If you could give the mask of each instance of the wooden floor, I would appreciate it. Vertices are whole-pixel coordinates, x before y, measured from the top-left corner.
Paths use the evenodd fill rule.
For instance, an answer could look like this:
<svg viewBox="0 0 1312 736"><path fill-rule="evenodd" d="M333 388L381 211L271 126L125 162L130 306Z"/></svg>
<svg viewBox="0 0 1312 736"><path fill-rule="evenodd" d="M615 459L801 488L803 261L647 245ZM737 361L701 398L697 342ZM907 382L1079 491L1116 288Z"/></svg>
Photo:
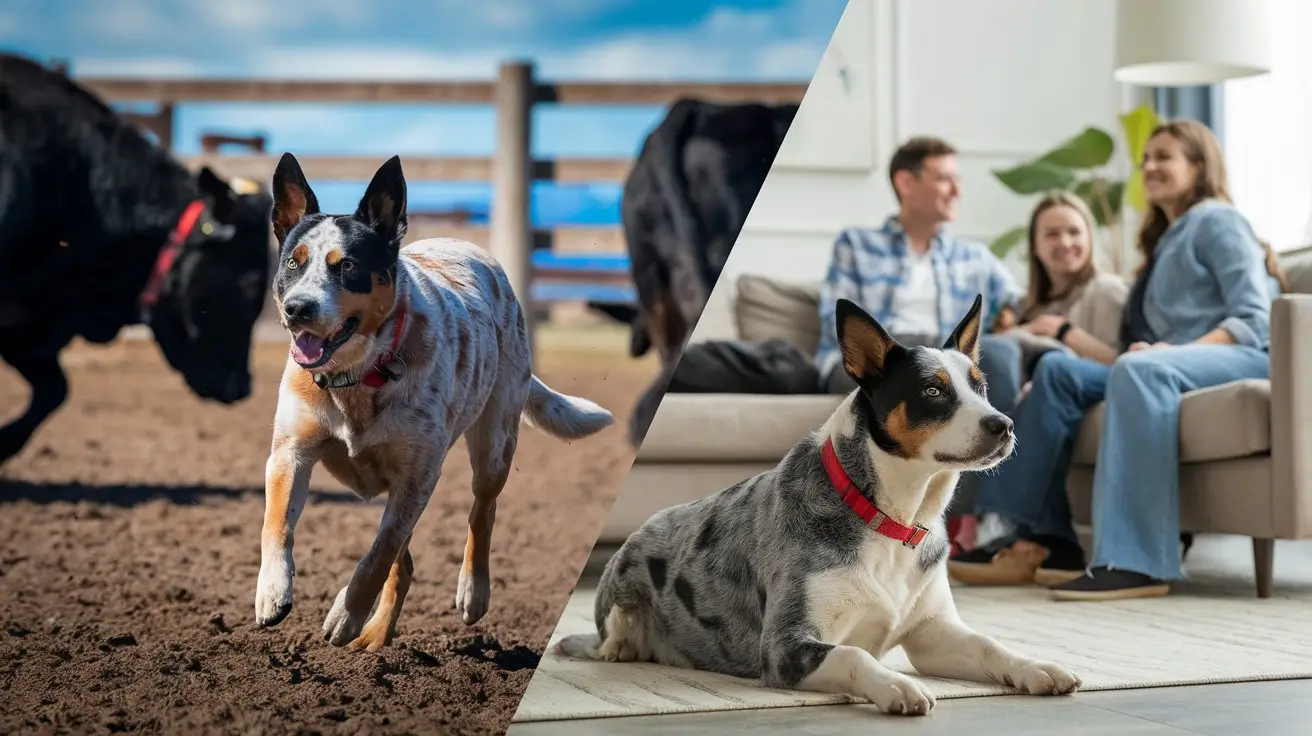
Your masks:
<svg viewBox="0 0 1312 736"><path fill-rule="evenodd" d="M920 736L1014 736L1036 734L1136 736L1140 734L1206 734L1210 736L1305 736L1312 731L1312 680L1283 681L1082 693L1073 698L1046 698L1015 696L942 700L925 718L884 716L868 706L825 706L512 724L507 736L588 736L592 734L709 734L745 732L749 729L763 733L816 734L876 732L882 736L913 734Z"/></svg>
<svg viewBox="0 0 1312 736"><path fill-rule="evenodd" d="M984 697L941 700L928 717L886 717L867 705L784 708L512 724L507 736L588 736L592 734L711 734L752 731L785 734L828 734L873 730L882 735L913 734L920 736L1017 736L1060 733L1064 736L1107 734L1130 736L1141 734L1206 734L1210 736L1275 736L1312 734L1312 679L1079 693L1072 697L1050 698L1019 696ZM1252 576L1251 547L1247 539L1236 537L1201 537L1190 558L1206 557L1208 564L1242 576ZM1282 580L1302 580L1312 574L1312 542L1278 542L1276 549L1276 592ZM584 573L585 582L591 582L606 554L601 550Z"/></svg>

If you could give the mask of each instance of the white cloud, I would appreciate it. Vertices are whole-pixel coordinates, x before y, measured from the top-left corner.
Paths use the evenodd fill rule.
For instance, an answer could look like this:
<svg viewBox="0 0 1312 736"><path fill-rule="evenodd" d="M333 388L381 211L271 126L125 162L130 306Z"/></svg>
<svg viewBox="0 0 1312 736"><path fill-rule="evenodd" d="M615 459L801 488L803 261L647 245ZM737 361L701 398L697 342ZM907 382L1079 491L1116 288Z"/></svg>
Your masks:
<svg viewBox="0 0 1312 736"><path fill-rule="evenodd" d="M310 44L298 40L288 44L286 35L272 30L305 12L329 13L343 23L365 12L359 2L344 0L309 5L314 0L277 0L279 13L269 13L260 0L224 0L196 5L201 27L220 27L234 39L231 57L215 62L182 62L161 54L143 58L74 58L79 73L155 76L240 76L319 79L486 79L494 77L501 60L526 55L509 42L466 52L375 44ZM818 7L796 0L779 10L753 11L720 8L712 12L699 24L688 28L629 32L587 45L546 50L530 55L543 79L650 80L700 80L763 78L806 79L813 73L828 41L828 29L820 33L818 24L832 25L838 15L816 12ZM581 17L598 11L607 0L501 0L476 6L464 0L435 0L434 22L441 23L442 8L479 16L484 23L504 28L538 24L547 12ZM183 20L151 17L159 8L147 0L124 0L113 26L157 29L174 27Z"/></svg>
<svg viewBox="0 0 1312 736"><path fill-rule="evenodd" d="M156 2L149 0L118 0L111 10L82 12L73 14L74 30L88 36L114 39L120 42L150 43L156 40L161 33L173 34L178 26L178 19L170 18L169 13Z"/></svg>

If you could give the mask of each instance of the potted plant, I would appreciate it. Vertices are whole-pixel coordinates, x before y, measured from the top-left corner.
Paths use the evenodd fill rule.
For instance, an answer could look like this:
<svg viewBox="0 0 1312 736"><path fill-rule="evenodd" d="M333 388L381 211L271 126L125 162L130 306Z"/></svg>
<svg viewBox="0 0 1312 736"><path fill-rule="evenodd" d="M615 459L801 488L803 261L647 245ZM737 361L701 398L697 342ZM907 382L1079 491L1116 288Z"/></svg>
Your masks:
<svg viewBox="0 0 1312 736"><path fill-rule="evenodd" d="M1120 222L1123 209L1126 205L1141 213L1145 205L1139 164L1148 138L1159 123L1159 118L1150 107L1142 106L1119 117L1132 166L1132 173L1128 179L1113 178L1105 169L1115 153L1115 142L1110 134L1098 128L1090 127L1034 159L1011 168L991 171L997 180L1017 195L1028 196L1056 190L1071 191L1088 204L1100 228L1113 228ZM998 257L1003 258L1027 238L1027 226L1022 225L1007 230L992 241L989 246ZM1119 271L1119 262L1112 266Z"/></svg>

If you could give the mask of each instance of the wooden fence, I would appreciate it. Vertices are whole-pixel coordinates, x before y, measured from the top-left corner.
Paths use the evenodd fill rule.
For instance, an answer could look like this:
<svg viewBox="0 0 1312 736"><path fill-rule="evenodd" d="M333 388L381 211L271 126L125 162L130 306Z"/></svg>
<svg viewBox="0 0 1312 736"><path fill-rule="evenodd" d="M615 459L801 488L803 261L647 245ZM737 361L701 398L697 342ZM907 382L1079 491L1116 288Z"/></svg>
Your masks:
<svg viewBox="0 0 1312 736"><path fill-rule="evenodd" d="M311 81L289 80L167 80L76 77L78 81L110 103L154 103L157 112L129 115L167 147L174 148L174 107L183 103L293 103L484 104L496 107L496 149L492 157L402 157L408 181L492 182L493 193L489 228L473 227L419 211L411 214L411 238L450 236L464 238L489 248L502 264L521 298L550 302L552 286L580 280L613 287L628 278L622 233L618 227L567 227L535 232L530 223L530 188L534 181L577 182L623 182L632 159L593 158L535 159L531 158L532 114L536 105L669 105L684 96L718 102L800 103L806 83L724 83L576 82L552 83L536 80L531 62L511 61L500 64L496 81ZM265 152L263 136L204 135L199 155L183 158L190 166L208 165L223 175L269 181L278 158ZM368 180L382 161L378 156L298 156L309 180ZM236 155L219 152L223 145L244 147L248 152Z"/></svg>

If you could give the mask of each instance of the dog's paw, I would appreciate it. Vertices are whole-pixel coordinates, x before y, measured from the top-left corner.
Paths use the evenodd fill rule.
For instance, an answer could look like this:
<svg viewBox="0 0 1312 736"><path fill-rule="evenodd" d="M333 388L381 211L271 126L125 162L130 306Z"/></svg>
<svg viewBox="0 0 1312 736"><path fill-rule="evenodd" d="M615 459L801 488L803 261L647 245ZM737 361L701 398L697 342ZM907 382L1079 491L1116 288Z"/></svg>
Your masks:
<svg viewBox="0 0 1312 736"><path fill-rule="evenodd" d="M467 625L472 625L482 618L488 611L490 600L490 582L486 576L468 573L462 568L459 576L456 595L454 601L454 607L461 613L463 622Z"/></svg>
<svg viewBox="0 0 1312 736"><path fill-rule="evenodd" d="M1080 679L1060 665L1035 661L1020 662L1000 677L1002 684L1016 688L1030 695L1063 695L1075 692L1082 684Z"/></svg>
<svg viewBox="0 0 1312 736"><path fill-rule="evenodd" d="M365 622L364 616L352 616L347 609L346 602L347 589L345 586L339 593L324 622L322 629L325 638L331 645L339 647L345 645L355 640L362 630Z"/></svg>
<svg viewBox="0 0 1312 736"><path fill-rule="evenodd" d="M912 678L898 673L889 673L893 676L875 685L870 692L866 693L866 698L883 713L899 715L926 715L932 710L936 702L934 694L924 685Z"/></svg>
<svg viewBox="0 0 1312 736"><path fill-rule="evenodd" d="M294 569L287 557L279 556L262 564L258 578L255 605L255 617L258 624L263 627L272 627L282 622L292 610Z"/></svg>

